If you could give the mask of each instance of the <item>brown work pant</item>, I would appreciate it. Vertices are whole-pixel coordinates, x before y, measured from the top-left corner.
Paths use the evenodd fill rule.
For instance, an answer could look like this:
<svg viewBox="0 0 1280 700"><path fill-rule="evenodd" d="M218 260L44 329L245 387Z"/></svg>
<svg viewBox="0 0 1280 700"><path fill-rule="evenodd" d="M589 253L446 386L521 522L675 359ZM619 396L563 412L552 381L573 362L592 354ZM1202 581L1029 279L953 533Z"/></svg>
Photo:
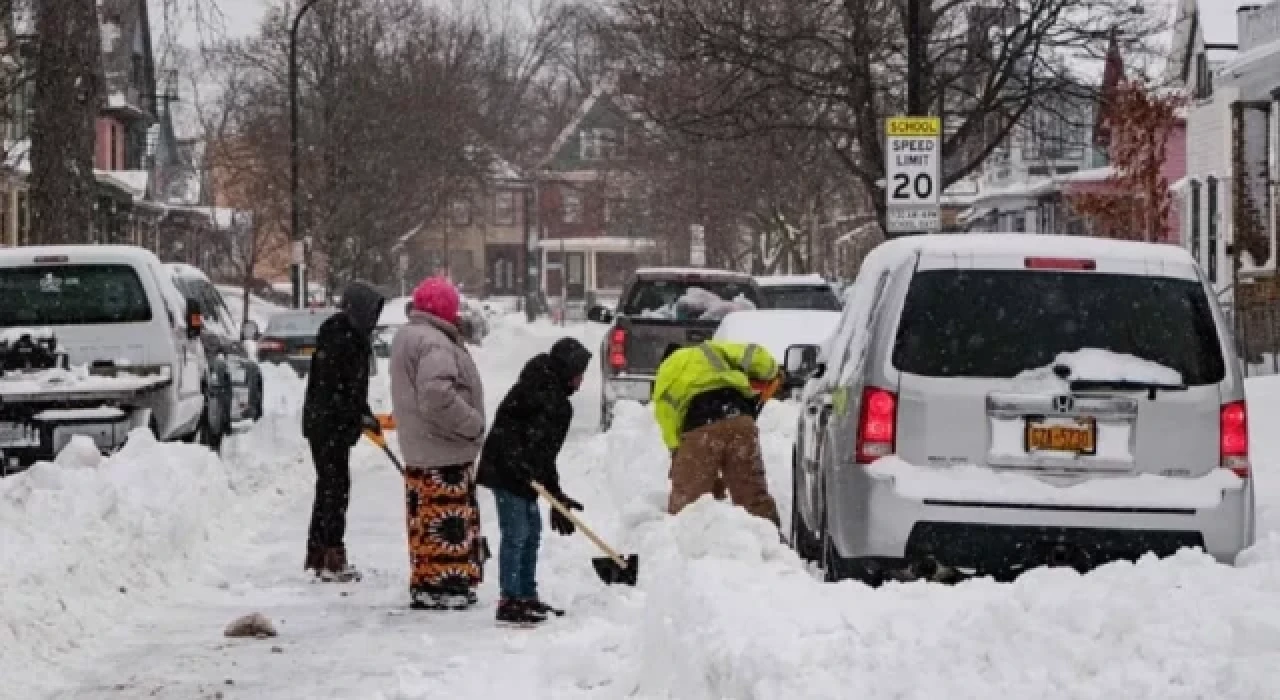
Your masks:
<svg viewBox="0 0 1280 700"><path fill-rule="evenodd" d="M685 433L674 456L671 471L672 485L668 509L670 514L676 514L705 494L713 493L722 478L732 502L752 514L781 525L776 504L768 490L757 428L754 420L747 416L738 416L716 422Z"/></svg>

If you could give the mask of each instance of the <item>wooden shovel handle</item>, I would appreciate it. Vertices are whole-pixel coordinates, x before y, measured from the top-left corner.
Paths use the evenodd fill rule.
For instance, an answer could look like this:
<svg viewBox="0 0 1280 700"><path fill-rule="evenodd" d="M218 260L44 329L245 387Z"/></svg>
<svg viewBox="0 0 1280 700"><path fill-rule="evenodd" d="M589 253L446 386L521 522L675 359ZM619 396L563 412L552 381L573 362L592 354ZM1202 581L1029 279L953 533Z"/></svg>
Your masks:
<svg viewBox="0 0 1280 700"><path fill-rule="evenodd" d="M627 569L627 563L621 556L598 536L569 509L552 496L539 482L531 482L531 487L555 509L567 518L590 540L624 570Z"/></svg>

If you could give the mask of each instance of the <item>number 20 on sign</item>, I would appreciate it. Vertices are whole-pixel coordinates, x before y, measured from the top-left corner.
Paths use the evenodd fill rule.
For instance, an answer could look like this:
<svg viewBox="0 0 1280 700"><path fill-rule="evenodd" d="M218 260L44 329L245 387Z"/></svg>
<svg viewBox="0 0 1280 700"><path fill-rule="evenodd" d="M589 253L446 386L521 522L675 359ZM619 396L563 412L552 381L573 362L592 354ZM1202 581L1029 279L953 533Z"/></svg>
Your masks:
<svg viewBox="0 0 1280 700"><path fill-rule="evenodd" d="M887 145L886 152L887 198L889 206L936 206L939 198L937 185L940 156L941 122L937 117L897 117L886 120Z"/></svg>

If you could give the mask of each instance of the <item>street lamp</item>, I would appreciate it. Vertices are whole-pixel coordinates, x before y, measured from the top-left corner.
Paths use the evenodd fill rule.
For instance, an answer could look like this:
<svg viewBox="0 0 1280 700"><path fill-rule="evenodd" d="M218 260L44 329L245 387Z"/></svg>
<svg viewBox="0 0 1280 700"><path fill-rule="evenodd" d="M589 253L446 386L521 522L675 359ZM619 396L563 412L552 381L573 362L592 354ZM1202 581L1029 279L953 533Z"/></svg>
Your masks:
<svg viewBox="0 0 1280 700"><path fill-rule="evenodd" d="M300 232L300 201L299 178L298 137L298 86L297 39L300 22L317 0L304 0L294 17L290 32L289 57L290 143L291 191L291 275L293 308L305 308L307 296L307 287L305 273L305 244Z"/></svg>

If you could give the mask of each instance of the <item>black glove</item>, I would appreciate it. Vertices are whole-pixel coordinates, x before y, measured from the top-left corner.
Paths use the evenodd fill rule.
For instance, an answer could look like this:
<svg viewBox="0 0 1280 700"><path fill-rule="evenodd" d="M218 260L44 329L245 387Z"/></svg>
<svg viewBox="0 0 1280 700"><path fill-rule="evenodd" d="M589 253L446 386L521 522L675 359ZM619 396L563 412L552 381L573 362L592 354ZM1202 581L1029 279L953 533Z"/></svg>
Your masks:
<svg viewBox="0 0 1280 700"><path fill-rule="evenodd" d="M572 521L557 510L553 508L550 518L550 526L553 531L563 536L573 535L576 529Z"/></svg>
<svg viewBox="0 0 1280 700"><path fill-rule="evenodd" d="M369 432L379 436L382 432L381 424L372 413L367 413L361 416L361 430Z"/></svg>

